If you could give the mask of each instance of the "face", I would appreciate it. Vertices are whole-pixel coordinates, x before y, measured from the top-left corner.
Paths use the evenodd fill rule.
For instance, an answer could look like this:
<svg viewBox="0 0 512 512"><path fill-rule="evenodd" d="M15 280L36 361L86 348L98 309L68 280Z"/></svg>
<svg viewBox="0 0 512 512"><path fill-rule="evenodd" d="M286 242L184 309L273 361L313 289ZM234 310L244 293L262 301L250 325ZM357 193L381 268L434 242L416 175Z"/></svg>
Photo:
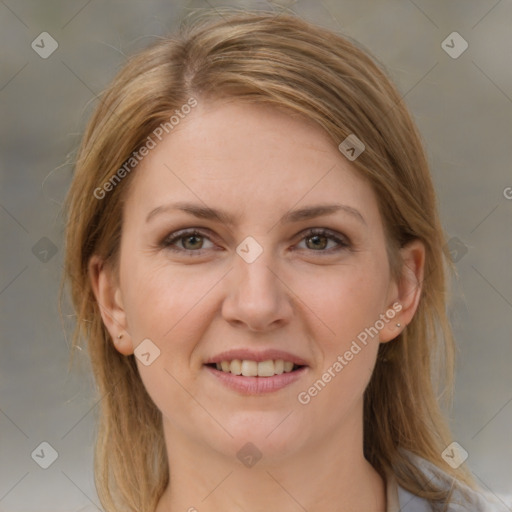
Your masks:
<svg viewBox="0 0 512 512"><path fill-rule="evenodd" d="M105 269L100 272L98 291L112 296L111 311L117 322L106 321L113 337L126 332L117 349L126 355L136 350L139 372L149 394L163 414L165 428L170 437L186 440L230 457L248 441L271 459L314 450L328 435L356 439L361 435L362 399L376 360L378 345L397 336L402 318L399 289L391 277L384 230L375 195L320 127L269 107L224 101L202 103L147 156L136 171L125 203L118 281Z"/></svg>

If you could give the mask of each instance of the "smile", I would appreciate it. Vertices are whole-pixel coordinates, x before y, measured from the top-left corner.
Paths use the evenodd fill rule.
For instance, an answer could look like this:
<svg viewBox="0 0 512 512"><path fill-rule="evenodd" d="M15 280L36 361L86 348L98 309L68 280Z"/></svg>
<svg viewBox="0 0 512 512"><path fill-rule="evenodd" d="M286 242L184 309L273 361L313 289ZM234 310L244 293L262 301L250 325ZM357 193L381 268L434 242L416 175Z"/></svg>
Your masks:
<svg viewBox="0 0 512 512"><path fill-rule="evenodd" d="M271 377L296 370L301 367L290 361L286 361L282 359L261 361L259 362L251 360L243 360L235 359L231 361L226 360L219 363L213 363L209 366L214 366L217 370L239 376L250 377Z"/></svg>
<svg viewBox="0 0 512 512"><path fill-rule="evenodd" d="M300 366L293 363L282 360L270 360L258 362L250 360L234 360L232 361L223 361L220 363L213 363L204 365L205 370L215 378L216 382L232 390L244 395L259 395L278 391L299 380L308 370L308 366ZM221 365L219 370L217 365ZM221 367L224 365L225 370Z"/></svg>

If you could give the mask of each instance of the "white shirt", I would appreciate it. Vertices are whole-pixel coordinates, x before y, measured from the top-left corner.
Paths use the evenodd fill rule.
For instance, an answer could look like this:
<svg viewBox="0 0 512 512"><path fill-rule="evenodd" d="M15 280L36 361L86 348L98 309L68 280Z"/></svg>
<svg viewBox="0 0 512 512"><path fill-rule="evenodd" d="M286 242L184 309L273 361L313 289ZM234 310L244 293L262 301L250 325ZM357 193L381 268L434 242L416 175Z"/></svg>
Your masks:
<svg viewBox="0 0 512 512"><path fill-rule="evenodd" d="M454 485L454 489L446 512L504 512L509 510L506 506L489 496L474 490L459 482ZM432 512L437 509L425 499L411 493L398 485L394 474L388 474L386 480L387 505L386 512ZM436 481L443 488L450 489L454 478L424 459L407 452L417 466L429 480ZM444 505L436 510L444 510Z"/></svg>

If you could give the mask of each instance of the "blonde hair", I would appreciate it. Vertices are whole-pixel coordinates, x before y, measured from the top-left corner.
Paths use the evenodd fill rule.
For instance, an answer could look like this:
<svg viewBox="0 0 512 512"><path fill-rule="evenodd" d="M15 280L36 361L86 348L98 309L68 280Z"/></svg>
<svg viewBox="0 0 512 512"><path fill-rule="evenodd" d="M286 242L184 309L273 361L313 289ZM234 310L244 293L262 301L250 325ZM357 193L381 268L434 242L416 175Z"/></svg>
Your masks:
<svg viewBox="0 0 512 512"><path fill-rule="evenodd" d="M116 350L102 321L91 286L87 263L94 254L116 265L121 234L123 201L133 172L125 177L101 199L95 199L95 191L109 181L156 129L192 97L201 101L223 97L270 105L322 125L336 146L350 134L355 134L367 148L352 164L375 190L386 231L391 266L397 278L400 273L399 248L411 240L420 239L426 247L426 265L420 304L412 321L396 340L380 346L376 366L364 398L364 450L366 458L382 475L391 470L402 487L433 502L445 502L449 493L434 481L428 481L403 450L412 452L440 467L460 481L472 485L468 471L462 467L455 471L445 464L440 454L451 440L438 401L451 388L454 345L446 314L446 251L427 160L416 128L401 97L384 72L365 51L347 39L288 14L232 12L218 20L201 17L183 26L178 37L163 39L131 58L106 90L84 134L68 199L67 249L65 268L77 317L74 347L86 340L102 404L95 455L95 479L100 500L106 511L153 511L170 479L163 435L161 415L144 388L133 356L123 356Z"/></svg>

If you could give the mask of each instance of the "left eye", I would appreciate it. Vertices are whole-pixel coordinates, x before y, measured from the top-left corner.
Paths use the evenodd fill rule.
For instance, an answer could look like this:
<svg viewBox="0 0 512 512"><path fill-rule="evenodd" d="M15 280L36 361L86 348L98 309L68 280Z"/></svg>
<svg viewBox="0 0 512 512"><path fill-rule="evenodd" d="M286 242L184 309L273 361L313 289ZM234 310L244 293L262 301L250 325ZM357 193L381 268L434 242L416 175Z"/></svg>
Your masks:
<svg viewBox="0 0 512 512"><path fill-rule="evenodd" d="M336 248L341 248L348 247L349 244L345 241L331 233L323 230L313 231L306 234L297 247L308 249L315 251L324 251Z"/></svg>
<svg viewBox="0 0 512 512"><path fill-rule="evenodd" d="M163 241L163 245L168 248L176 251L185 250L195 252L204 249L213 248L213 243L206 236L199 232L182 232L167 238Z"/></svg>

